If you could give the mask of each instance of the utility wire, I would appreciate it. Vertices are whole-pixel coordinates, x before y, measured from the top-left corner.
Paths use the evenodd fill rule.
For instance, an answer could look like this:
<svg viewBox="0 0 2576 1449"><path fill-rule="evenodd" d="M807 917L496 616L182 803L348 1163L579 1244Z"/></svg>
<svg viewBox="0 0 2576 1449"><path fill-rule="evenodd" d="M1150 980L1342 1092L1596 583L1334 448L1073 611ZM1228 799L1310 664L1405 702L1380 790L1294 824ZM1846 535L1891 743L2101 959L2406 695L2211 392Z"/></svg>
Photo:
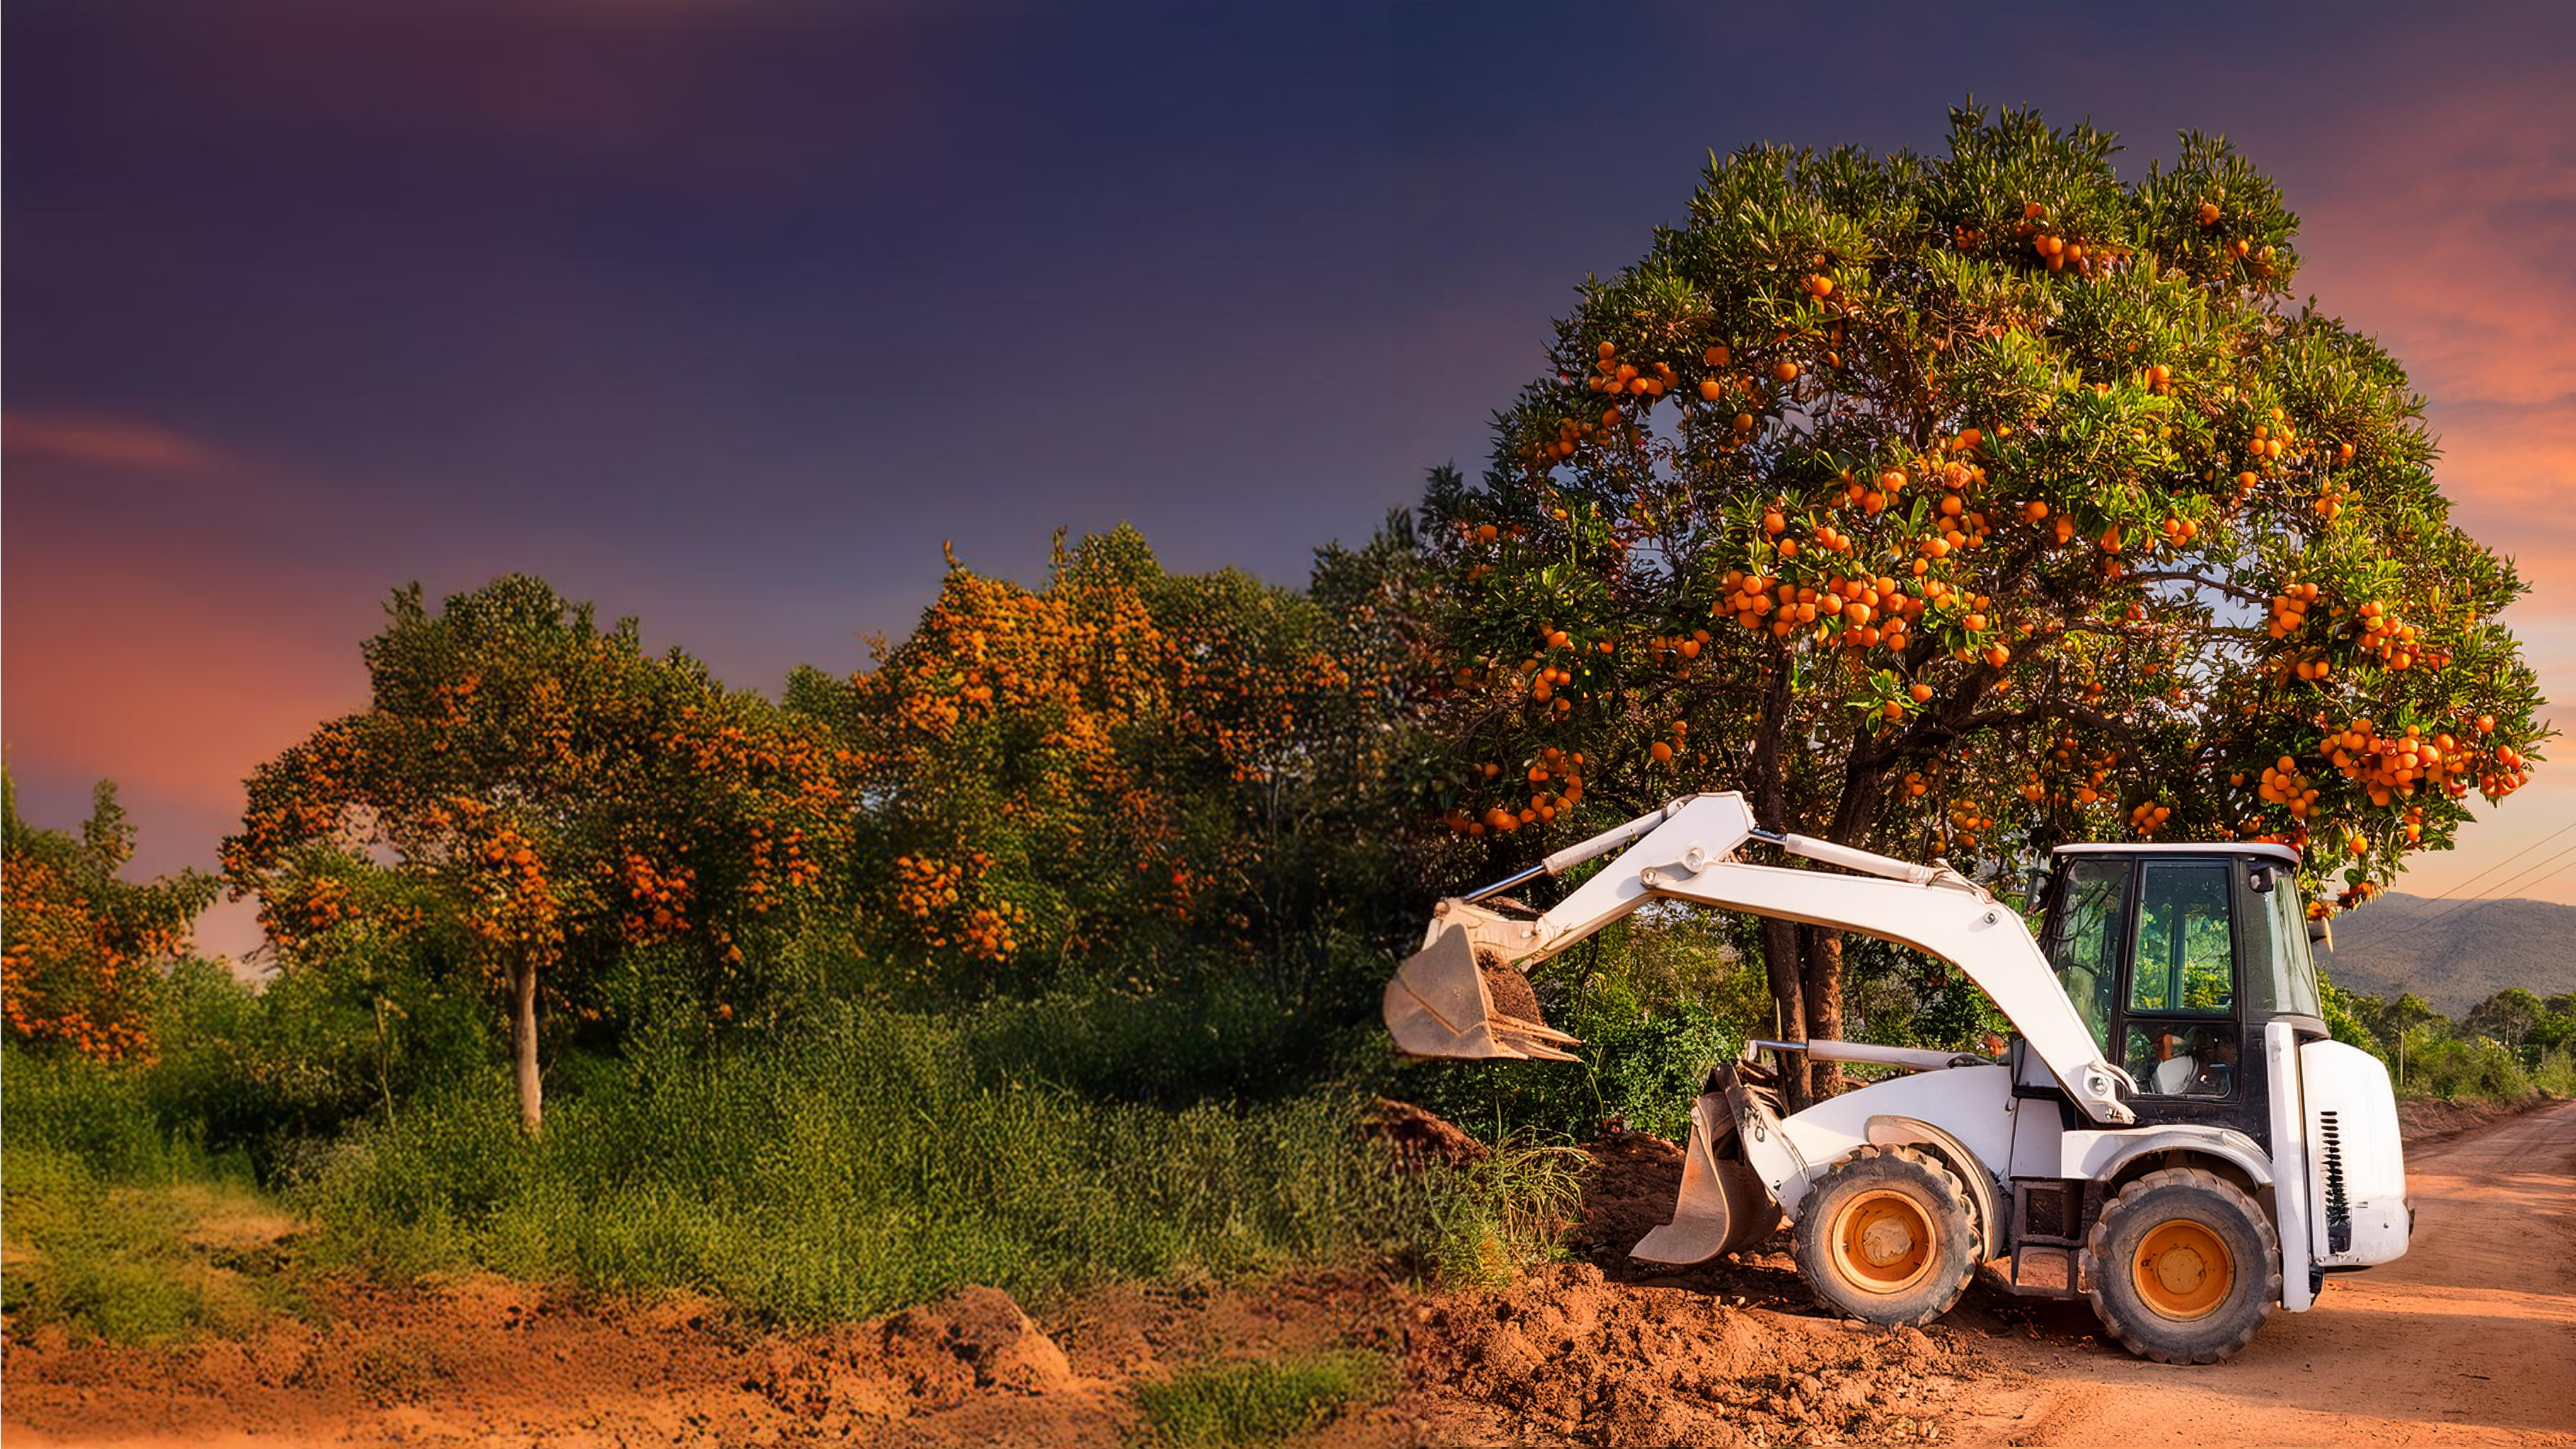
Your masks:
<svg viewBox="0 0 2576 1449"><path fill-rule="evenodd" d="M2518 859L2576 829L2576 821L2567 825L2507 856L2436 896L2425 898L2428 903L2446 899Z"/></svg>

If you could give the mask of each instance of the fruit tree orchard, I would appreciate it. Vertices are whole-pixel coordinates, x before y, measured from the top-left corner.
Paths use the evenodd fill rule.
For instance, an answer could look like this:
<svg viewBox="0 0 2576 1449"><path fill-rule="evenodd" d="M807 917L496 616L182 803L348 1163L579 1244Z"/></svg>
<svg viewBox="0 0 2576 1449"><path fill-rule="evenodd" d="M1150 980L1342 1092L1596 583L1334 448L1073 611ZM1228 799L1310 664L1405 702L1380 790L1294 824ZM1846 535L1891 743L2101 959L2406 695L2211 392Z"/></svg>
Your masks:
<svg viewBox="0 0 2576 1449"><path fill-rule="evenodd" d="M2511 565L2449 524L2420 407L2397 360L2314 305L2292 306L2295 221L2275 186L2222 141L2186 134L2175 162L2124 185L2105 132L1955 111L1947 157L1750 149L1710 166L1685 219L1557 324L1551 371L1495 419L1493 459L1480 487L1436 475L1425 510L1455 593L1445 719L1462 762L1442 791L1449 825L1467 835L1582 832L1688 789L1743 788L1766 823L1904 854L1977 851L2003 862L2034 838L2262 838L2301 847L2327 910L2383 890L2410 851L2448 847L2474 796L2509 794L2530 770L2537 683L2496 615L2523 591ZM1841 1035L1841 943L1833 932L1766 923L1766 965L1785 1018L1821 1038Z"/></svg>
<svg viewBox="0 0 2576 1449"><path fill-rule="evenodd" d="M260 895L263 921L292 967L297 942L339 929L357 912L399 916L370 926L458 927L472 947L450 965L507 1003L520 1110L531 1133L542 1123L537 1011L541 990L580 1017L598 1013L597 978L621 953L648 948L685 963L680 974L712 1020L758 1003L775 950L843 874L852 814L848 757L816 727L749 693L727 691L686 655L645 655L632 620L606 630L537 579L512 576L451 599L433 616L414 587L393 596L387 629L363 647L374 693L369 710L326 723L252 776L243 831L223 844L224 873L236 891ZM380 889L351 879L387 856L400 880Z"/></svg>

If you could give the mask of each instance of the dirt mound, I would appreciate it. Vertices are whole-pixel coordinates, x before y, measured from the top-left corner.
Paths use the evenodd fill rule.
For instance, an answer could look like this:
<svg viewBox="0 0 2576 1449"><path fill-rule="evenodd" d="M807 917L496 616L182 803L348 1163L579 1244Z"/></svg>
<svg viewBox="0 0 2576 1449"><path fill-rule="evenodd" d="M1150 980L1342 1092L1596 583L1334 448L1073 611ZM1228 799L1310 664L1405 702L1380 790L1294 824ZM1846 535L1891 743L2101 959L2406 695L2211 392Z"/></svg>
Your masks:
<svg viewBox="0 0 2576 1449"><path fill-rule="evenodd" d="M779 1409L820 1430L845 1432L860 1426L954 1410L987 1391L1033 1396L1078 1391L1086 1386L1074 1374L1062 1349L1033 1323L1008 1294L988 1287L971 1287L943 1300L833 1333L768 1343L743 1383Z"/></svg>
<svg viewBox="0 0 2576 1449"><path fill-rule="evenodd" d="M2549 1104L2552 1099L2535 1093L2521 1098L2472 1098L2450 1099L2415 1097L2400 1098L2397 1105L2402 1143L2409 1151L2477 1130Z"/></svg>
<svg viewBox="0 0 2576 1449"><path fill-rule="evenodd" d="M1533 1429L1579 1443L1738 1447L1830 1435L1881 1443L1931 1439L1963 1379L1992 1371L1991 1365L1954 1330L1876 1329L1832 1320L1729 1307L1703 1291L1618 1285L1589 1265L1565 1265L1527 1276L1506 1291L1452 1296L1417 1306L1410 1339L1419 1381L1498 1409Z"/></svg>
<svg viewBox="0 0 2576 1449"><path fill-rule="evenodd" d="M1484 1144L1445 1119L1421 1107L1379 1097L1363 1117L1363 1129L1386 1148L1396 1169L1411 1175L1435 1166L1461 1166L1482 1159L1488 1150Z"/></svg>

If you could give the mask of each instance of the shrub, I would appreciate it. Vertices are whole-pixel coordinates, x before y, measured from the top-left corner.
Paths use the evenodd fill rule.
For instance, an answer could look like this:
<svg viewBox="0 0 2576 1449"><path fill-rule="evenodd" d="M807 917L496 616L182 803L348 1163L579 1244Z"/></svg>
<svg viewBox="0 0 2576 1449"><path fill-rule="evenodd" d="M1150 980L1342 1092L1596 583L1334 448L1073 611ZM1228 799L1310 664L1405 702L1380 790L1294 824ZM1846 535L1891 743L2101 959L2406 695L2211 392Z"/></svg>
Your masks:
<svg viewBox="0 0 2576 1449"><path fill-rule="evenodd" d="M129 1343L160 1341L202 1328L236 1328L291 1300L281 1280L229 1251L210 1223L268 1214L239 1159L218 1160L162 1131L136 1074L67 1055L43 1056L13 1048L0 1052L9 1116L5 1144L0 1144L0 1212L7 1234L6 1271L0 1274L0 1299L15 1326L59 1325L78 1335Z"/></svg>
<svg viewBox="0 0 2576 1449"><path fill-rule="evenodd" d="M1438 1176L1429 1202L1431 1223L1430 1264L1440 1282L1452 1286L1495 1286L1509 1282L1523 1268L1561 1256L1560 1237L1580 1206L1582 1153L1569 1148L1533 1146L1521 1139L1503 1142L1478 1161Z"/></svg>

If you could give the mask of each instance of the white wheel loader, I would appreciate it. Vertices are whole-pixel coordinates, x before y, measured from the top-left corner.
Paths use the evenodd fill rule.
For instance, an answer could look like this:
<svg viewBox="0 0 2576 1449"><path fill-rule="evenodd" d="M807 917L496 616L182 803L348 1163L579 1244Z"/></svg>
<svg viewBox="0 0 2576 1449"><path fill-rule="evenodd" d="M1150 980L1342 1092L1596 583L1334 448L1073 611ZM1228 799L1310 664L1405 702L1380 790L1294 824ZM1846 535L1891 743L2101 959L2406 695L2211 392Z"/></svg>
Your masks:
<svg viewBox="0 0 2576 1449"><path fill-rule="evenodd" d="M1675 1216L1632 1249L1640 1260L1692 1265L1763 1239L1788 1216L1801 1275L1831 1309L1879 1324L1922 1323L1950 1309L1979 1268L2013 1294L2089 1298L2106 1328L2134 1353L2169 1362L2214 1362L2243 1348L2276 1305L2304 1311L2330 1275L2402 1256L2412 1229L2392 1087L2376 1058L2327 1038L2291 849L2265 844L2062 846L2042 882L2047 924L2036 941L2017 913L1942 861L1924 866L1755 825L1742 795L1689 795L1471 895L1447 899L1385 993L1385 1018L1398 1050L1421 1057L1570 1059L1575 1039L1545 1025L1523 972L1652 901L1694 902L1878 937L1953 962L1990 996L2017 1031L2000 1059L1844 1042L1750 1041L1740 1061L1717 1065L1696 1104ZM1791 1053L1902 1073L1787 1114L1780 1076ZM1557 874L1625 847L1621 854L1542 915L1479 904L1541 874ZM1765 845L1836 870L1755 864L1740 853Z"/></svg>

